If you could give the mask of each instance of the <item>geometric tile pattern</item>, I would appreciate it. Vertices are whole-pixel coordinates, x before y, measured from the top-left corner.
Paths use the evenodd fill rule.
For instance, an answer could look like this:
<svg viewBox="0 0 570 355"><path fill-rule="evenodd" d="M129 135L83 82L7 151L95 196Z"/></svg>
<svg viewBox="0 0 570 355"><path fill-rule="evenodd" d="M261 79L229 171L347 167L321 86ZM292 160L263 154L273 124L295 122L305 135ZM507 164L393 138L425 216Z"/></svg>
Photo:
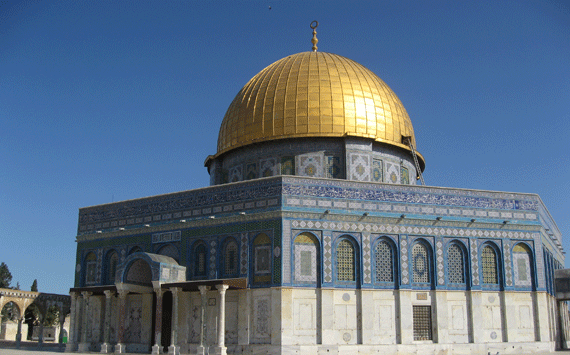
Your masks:
<svg viewBox="0 0 570 355"><path fill-rule="evenodd" d="M412 249L413 267L413 283L426 283L430 282L430 273L428 259L428 255L427 248L423 244L419 243L415 243Z"/></svg>
<svg viewBox="0 0 570 355"><path fill-rule="evenodd" d="M241 265L240 274L247 274L248 267L247 262L248 264L248 238L247 233L242 233L241 236L241 258L240 263Z"/></svg>
<svg viewBox="0 0 570 355"><path fill-rule="evenodd" d="M371 278L371 254L370 237L370 233L363 233L362 240L363 274L363 283L371 283L372 279Z"/></svg>
<svg viewBox="0 0 570 355"><path fill-rule="evenodd" d="M331 236L326 234L323 237L323 270L324 278L325 282L332 282L332 253Z"/></svg>
<svg viewBox="0 0 570 355"><path fill-rule="evenodd" d="M383 164L382 160L375 159L373 160L372 169L372 181L377 182L383 182Z"/></svg>
<svg viewBox="0 0 570 355"><path fill-rule="evenodd" d="M409 284L409 271L408 248L408 244L407 235L406 237L405 235L400 237L400 254L401 266L402 280L402 284Z"/></svg>
<svg viewBox="0 0 570 355"><path fill-rule="evenodd" d="M296 175L302 176L319 177L323 177L323 167L322 156L317 154L305 154L297 157L299 163L296 170Z"/></svg>
<svg viewBox="0 0 570 355"><path fill-rule="evenodd" d="M210 241L210 266L209 264L210 270L210 278L215 278L216 276L216 272L217 268L216 267L216 256L217 244L215 240L211 240L213 241Z"/></svg>
<svg viewBox="0 0 570 355"><path fill-rule="evenodd" d="M243 176L242 169L243 169L242 165L238 165L238 166L233 167L229 170L228 177L229 182L234 182L241 181L243 180Z"/></svg>
<svg viewBox="0 0 570 355"><path fill-rule="evenodd" d="M289 220L283 220L282 229L282 257L283 263L282 261L283 283L287 284L291 282L291 267L290 263L291 257L291 236L298 233L295 231L291 231L291 225Z"/></svg>
<svg viewBox="0 0 570 355"><path fill-rule="evenodd" d="M278 166L275 158L270 158L266 159L261 159L260 161L260 165L261 177L266 177L278 175L277 172Z"/></svg>
<svg viewBox="0 0 570 355"><path fill-rule="evenodd" d="M472 268L471 273L472 281L473 285L479 285L480 281L479 280L479 274L478 257L477 240L475 239L471 239L470 242L470 248L471 262Z"/></svg>
<svg viewBox="0 0 570 355"><path fill-rule="evenodd" d="M436 240L435 246L436 250L436 263L438 285L444 285L445 283L444 263L443 250L443 242L441 237L437 237Z"/></svg>
<svg viewBox="0 0 570 355"><path fill-rule="evenodd" d="M250 163L246 164L246 178L247 180L251 180L257 178L258 174L257 168L257 164L255 163Z"/></svg>
<svg viewBox="0 0 570 355"><path fill-rule="evenodd" d="M369 161L370 157L368 155L364 154L349 153L348 156L350 164L349 179L356 181L370 181L370 165Z"/></svg>
<svg viewBox="0 0 570 355"><path fill-rule="evenodd" d="M505 282L506 286L512 286L513 284L513 277L511 263L511 242L508 240L506 240L503 245L503 255L504 259L505 275Z"/></svg>
<svg viewBox="0 0 570 355"><path fill-rule="evenodd" d="M400 183L400 170L399 166L393 163L387 161L385 164L386 164L386 175L387 179L386 181L393 184Z"/></svg>

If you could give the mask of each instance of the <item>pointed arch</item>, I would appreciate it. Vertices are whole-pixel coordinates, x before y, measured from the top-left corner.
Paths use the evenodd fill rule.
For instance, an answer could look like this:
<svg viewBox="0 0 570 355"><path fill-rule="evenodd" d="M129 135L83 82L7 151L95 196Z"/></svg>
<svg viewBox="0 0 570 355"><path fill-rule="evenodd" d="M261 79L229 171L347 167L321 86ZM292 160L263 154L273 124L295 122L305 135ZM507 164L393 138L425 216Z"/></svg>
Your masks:
<svg viewBox="0 0 570 355"><path fill-rule="evenodd" d="M482 245L480 251L480 258L482 281L483 285L496 286L500 286L499 249L494 243L488 242Z"/></svg>
<svg viewBox="0 0 570 355"><path fill-rule="evenodd" d="M117 251L114 249L110 249L107 253L105 258L104 271L105 278L104 279L104 283L107 285L111 285L115 283L117 268L119 261L119 257Z"/></svg>
<svg viewBox="0 0 570 355"><path fill-rule="evenodd" d="M359 275L359 261L358 244L352 236L348 235L343 235L337 239L335 250L335 271L337 283L344 284L348 286L357 286L360 280Z"/></svg>
<svg viewBox="0 0 570 355"><path fill-rule="evenodd" d="M208 251L205 242L201 240L194 242L192 256L193 254L193 274L194 278L203 279L207 278L208 272Z"/></svg>
<svg viewBox="0 0 570 355"><path fill-rule="evenodd" d="M319 271L320 262L319 243L317 238L311 233L307 232L304 232L297 235L293 242L293 278L296 284L305 284L318 285L320 272Z"/></svg>
<svg viewBox="0 0 570 355"><path fill-rule="evenodd" d="M397 254L395 244L391 238L387 237L381 237L376 240L373 250L374 252L374 280L375 283L388 285L397 284L397 262L395 257Z"/></svg>
<svg viewBox="0 0 570 355"><path fill-rule="evenodd" d="M416 239L412 245L411 250L412 281L412 283L419 285L421 287L425 287L430 284L433 285L433 255L431 246L425 239Z"/></svg>
<svg viewBox="0 0 570 355"><path fill-rule="evenodd" d="M222 272L224 277L234 277L238 276L239 270L238 265L239 253L239 247L237 242L234 237L229 237L224 240L222 251L223 256L222 260Z"/></svg>
<svg viewBox="0 0 570 355"><path fill-rule="evenodd" d="M85 255L84 262L84 286L96 285L97 280L97 258L95 252L89 252Z"/></svg>
<svg viewBox="0 0 570 355"><path fill-rule="evenodd" d="M252 243L253 255L253 275L254 275L253 279L254 283L271 283L271 268L272 264L271 255L271 240L268 235L264 233L259 233L255 238Z"/></svg>
<svg viewBox="0 0 570 355"><path fill-rule="evenodd" d="M162 246L161 246L156 253L160 255L163 255L168 256L172 258L178 263L179 263L179 253L178 249L175 245L171 244L166 244Z"/></svg>
<svg viewBox="0 0 570 355"><path fill-rule="evenodd" d="M467 256L467 251L465 246L460 240L452 240L447 244L446 257L447 262L446 264L447 280L450 286L461 288L469 286L468 277L469 264Z"/></svg>
<svg viewBox="0 0 570 355"><path fill-rule="evenodd" d="M534 287L535 283L534 280L534 263L532 249L527 244L523 242L519 242L513 246L512 253L512 258L514 279L514 283L516 287Z"/></svg>

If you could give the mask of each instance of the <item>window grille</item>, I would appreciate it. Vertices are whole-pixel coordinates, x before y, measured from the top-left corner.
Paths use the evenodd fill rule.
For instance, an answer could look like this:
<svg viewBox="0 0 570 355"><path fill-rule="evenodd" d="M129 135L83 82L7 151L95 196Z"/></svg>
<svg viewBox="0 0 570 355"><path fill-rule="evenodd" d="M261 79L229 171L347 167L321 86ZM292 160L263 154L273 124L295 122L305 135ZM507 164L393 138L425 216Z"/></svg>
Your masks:
<svg viewBox="0 0 570 355"><path fill-rule="evenodd" d="M483 278L483 282L486 284L498 284L497 263L496 254L494 250L491 246L485 246L482 250L481 255L481 259Z"/></svg>
<svg viewBox="0 0 570 355"><path fill-rule="evenodd" d="M464 260L463 253L460 247L455 244L451 244L448 249L448 270L449 282L453 284L465 284L465 266Z"/></svg>
<svg viewBox="0 0 570 355"><path fill-rule="evenodd" d="M376 282L394 282L393 261L393 254L392 249L389 244L385 241L380 241L376 246L375 251L376 273Z"/></svg>
<svg viewBox="0 0 570 355"><path fill-rule="evenodd" d="M233 275L237 273L237 245L233 240L226 245L225 251L224 264L224 269L225 275Z"/></svg>
<svg viewBox="0 0 570 355"><path fill-rule="evenodd" d="M417 341L432 340L432 334L431 311L431 306L413 306L413 326L414 340Z"/></svg>
<svg viewBox="0 0 570 355"><path fill-rule="evenodd" d="M345 240L340 241L337 247L337 275L338 281L355 281L355 253L353 245L348 240L344 239Z"/></svg>
<svg viewBox="0 0 570 355"><path fill-rule="evenodd" d="M115 280L116 270L118 262L118 256L116 252L112 252L112 253L109 258L108 264L107 283L110 284L114 284Z"/></svg>
<svg viewBox="0 0 570 355"><path fill-rule="evenodd" d="M93 284L96 282L97 276L96 268L97 264L96 257L94 253L89 253L85 259L86 269L86 281L85 279L86 284Z"/></svg>
<svg viewBox="0 0 570 355"><path fill-rule="evenodd" d="M418 283L430 283L430 273L428 259L428 253L426 247L420 243L416 243L413 247L412 251L413 267L413 282Z"/></svg>
<svg viewBox="0 0 570 355"><path fill-rule="evenodd" d="M200 245L196 247L196 275L202 276L206 274L206 249L204 245L200 243Z"/></svg>

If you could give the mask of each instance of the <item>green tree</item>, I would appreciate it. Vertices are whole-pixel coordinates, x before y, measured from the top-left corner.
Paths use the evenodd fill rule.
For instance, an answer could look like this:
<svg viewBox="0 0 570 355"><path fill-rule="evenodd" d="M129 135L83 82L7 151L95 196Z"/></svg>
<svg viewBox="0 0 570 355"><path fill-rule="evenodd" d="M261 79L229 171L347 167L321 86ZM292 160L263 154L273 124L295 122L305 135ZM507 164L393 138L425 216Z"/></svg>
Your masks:
<svg viewBox="0 0 570 355"><path fill-rule="evenodd" d="M12 275L9 270L7 265L3 262L0 265L0 288L10 288L10 284L12 280Z"/></svg>
<svg viewBox="0 0 570 355"><path fill-rule="evenodd" d="M36 280L35 278L31 287L31 291L36 292L38 292L37 278Z"/></svg>

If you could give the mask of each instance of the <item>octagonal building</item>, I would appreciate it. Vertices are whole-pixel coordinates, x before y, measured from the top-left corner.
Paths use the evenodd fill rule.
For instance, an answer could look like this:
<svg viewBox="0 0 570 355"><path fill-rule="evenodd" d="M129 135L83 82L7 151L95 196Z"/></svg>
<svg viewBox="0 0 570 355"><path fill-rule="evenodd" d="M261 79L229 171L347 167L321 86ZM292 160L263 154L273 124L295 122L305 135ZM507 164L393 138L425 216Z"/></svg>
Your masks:
<svg viewBox="0 0 570 355"><path fill-rule="evenodd" d="M417 149L412 123L401 101L385 82L362 65L339 55L320 52L314 51L295 54L279 60L259 72L237 94L221 123L216 153L205 158L211 187L82 208L79 212L75 284L72 290L72 323L67 351L192 354L374 354L438 353L501 354L553 350L560 345L569 327L559 316L569 313L566 305L554 298L554 271L564 264L561 233L538 195L417 185L426 162Z"/></svg>

